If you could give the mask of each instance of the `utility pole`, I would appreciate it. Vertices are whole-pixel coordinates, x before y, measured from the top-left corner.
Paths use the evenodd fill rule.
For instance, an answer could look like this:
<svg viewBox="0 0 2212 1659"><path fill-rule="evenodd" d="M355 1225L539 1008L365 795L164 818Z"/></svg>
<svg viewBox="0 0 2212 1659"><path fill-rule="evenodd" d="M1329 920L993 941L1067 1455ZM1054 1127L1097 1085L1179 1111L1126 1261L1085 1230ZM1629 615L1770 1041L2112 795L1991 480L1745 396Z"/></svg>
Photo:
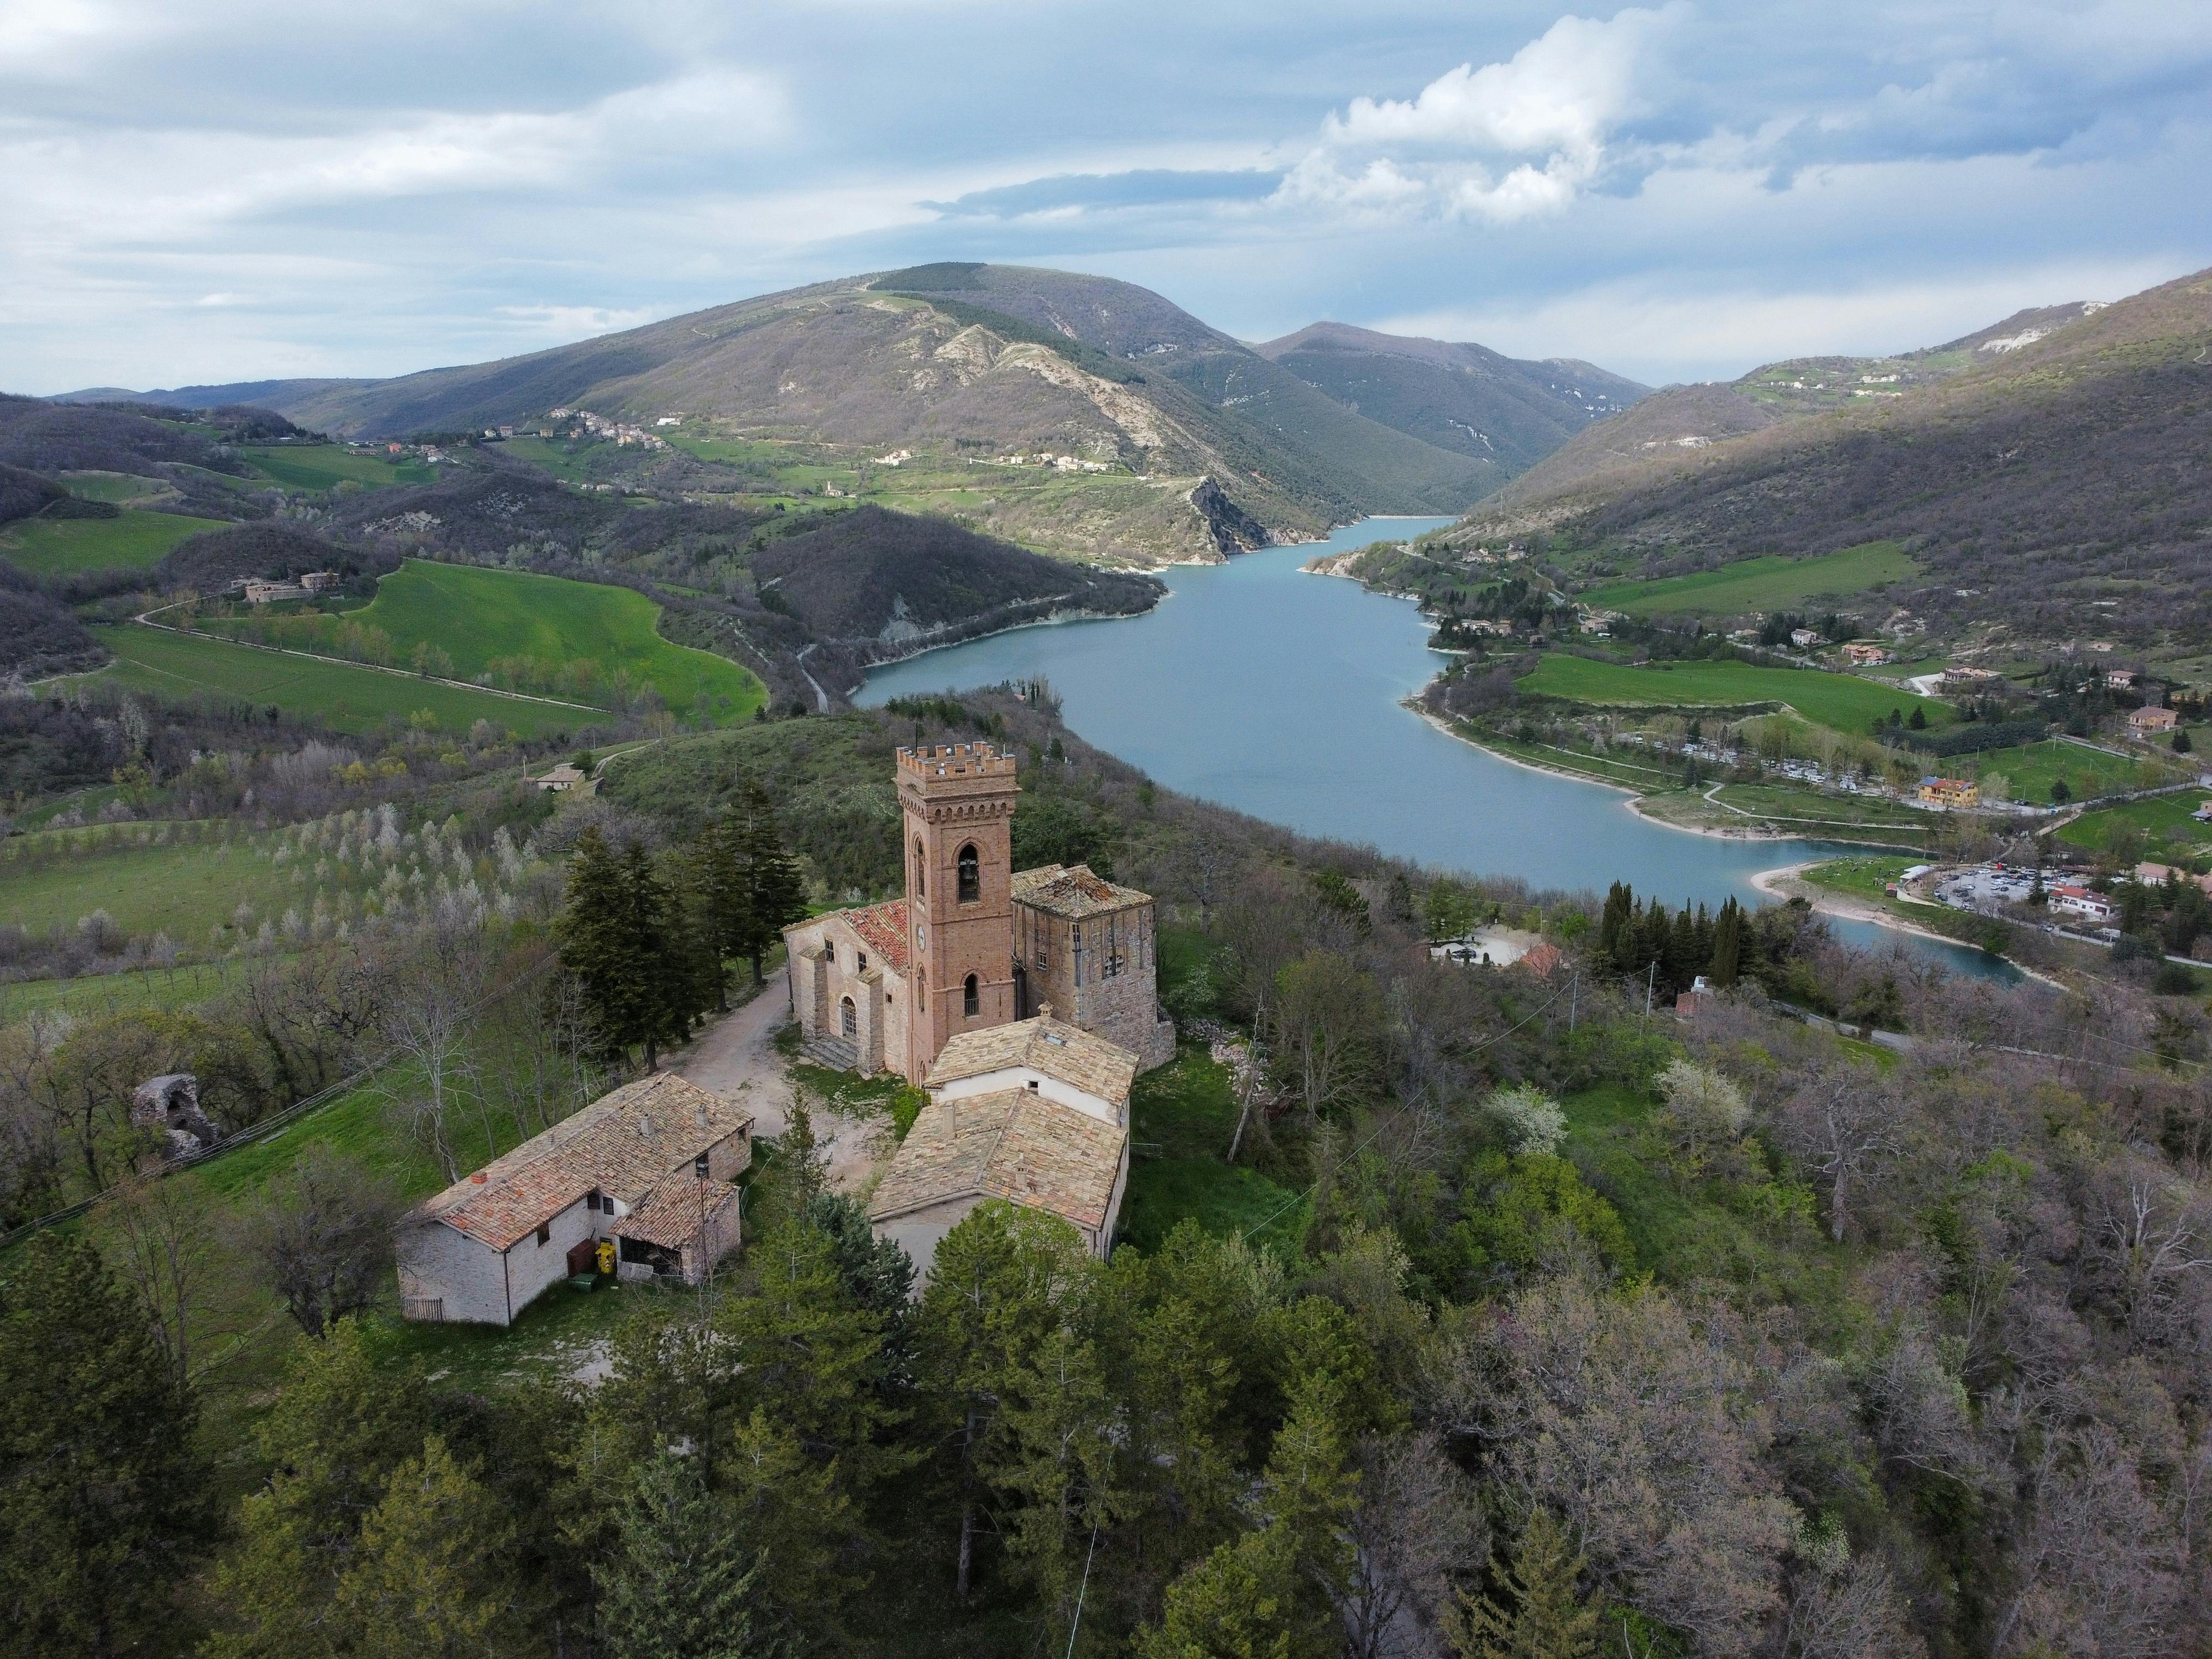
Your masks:
<svg viewBox="0 0 2212 1659"><path fill-rule="evenodd" d="M1656 982L1656 957L1650 964L1647 973L1647 987L1646 1013L1647 1018L1652 1014L1653 994Z"/></svg>
<svg viewBox="0 0 2212 1659"><path fill-rule="evenodd" d="M1578 1001L1579 971L1578 968L1573 970L1573 975L1571 981L1571 1000L1570 1029L1571 1034L1575 1030Z"/></svg>

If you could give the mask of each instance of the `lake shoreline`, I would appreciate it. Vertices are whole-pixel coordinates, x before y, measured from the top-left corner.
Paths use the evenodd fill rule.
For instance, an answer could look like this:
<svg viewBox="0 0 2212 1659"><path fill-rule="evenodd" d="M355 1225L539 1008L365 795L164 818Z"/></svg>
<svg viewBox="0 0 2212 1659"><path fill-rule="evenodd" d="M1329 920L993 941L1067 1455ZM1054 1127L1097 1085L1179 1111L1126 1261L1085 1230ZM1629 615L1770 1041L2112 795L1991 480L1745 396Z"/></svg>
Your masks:
<svg viewBox="0 0 2212 1659"><path fill-rule="evenodd" d="M1892 842L1875 842L1842 835L1816 835L1768 830L1733 830L1675 823L1644 810L1641 805L1649 793L1633 786L1518 757L1483 744L1419 705L1418 699L1406 699L1402 704L1437 730L1510 765L1617 792L1629 797L1623 804L1644 823L1681 833L1737 842L1814 841L1895 854L1911 852Z"/></svg>
<svg viewBox="0 0 2212 1659"><path fill-rule="evenodd" d="M1751 877L1752 885L1762 894L1781 901L1803 897L1817 913L1966 949L1976 948L1958 939L1918 925L1880 905L1832 891L1805 879L1803 872L1829 860L1812 860L1757 872ZM2056 989L2065 989L2063 982L1999 952L1990 952L2026 977Z"/></svg>

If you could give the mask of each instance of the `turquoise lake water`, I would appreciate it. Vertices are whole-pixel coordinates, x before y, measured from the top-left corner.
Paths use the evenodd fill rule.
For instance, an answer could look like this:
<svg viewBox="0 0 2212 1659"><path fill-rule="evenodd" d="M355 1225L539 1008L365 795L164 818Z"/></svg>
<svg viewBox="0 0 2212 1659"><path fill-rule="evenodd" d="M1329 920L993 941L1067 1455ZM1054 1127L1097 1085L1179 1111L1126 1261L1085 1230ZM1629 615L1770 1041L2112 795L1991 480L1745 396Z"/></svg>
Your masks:
<svg viewBox="0 0 2212 1659"><path fill-rule="evenodd" d="M861 702L1043 675L1054 684L1069 727L1166 786L1311 835L1371 844L1389 854L1478 873L1518 877L1540 888L1602 890L1616 878L1668 902L1762 902L1749 883L1754 872L1843 850L1806 841L1740 842L1672 830L1639 817L1618 791L1515 765L1437 731L1401 704L1447 661L1425 646L1429 629L1410 602L1370 593L1350 580L1308 575L1300 567L1319 554L1411 537L1452 521L1436 518L1372 518L1339 530L1328 541L1240 555L1224 565L1177 567L1162 573L1171 592L1156 610L1139 617L1030 627L926 653L870 674ZM1968 973L2009 972L1979 952L1838 921L1837 934L1869 949L1905 940Z"/></svg>

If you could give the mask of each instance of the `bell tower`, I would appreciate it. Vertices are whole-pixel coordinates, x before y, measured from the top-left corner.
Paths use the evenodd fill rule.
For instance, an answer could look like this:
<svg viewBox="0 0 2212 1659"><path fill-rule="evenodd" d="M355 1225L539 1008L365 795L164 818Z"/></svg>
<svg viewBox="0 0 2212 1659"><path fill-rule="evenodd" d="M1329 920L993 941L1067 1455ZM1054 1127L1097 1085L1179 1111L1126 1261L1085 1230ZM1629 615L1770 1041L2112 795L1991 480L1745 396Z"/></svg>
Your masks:
<svg viewBox="0 0 2212 1659"><path fill-rule="evenodd" d="M951 1036L1006 1023L1016 1018L1012 944L1011 822L1018 793L1014 758L981 742L897 750L897 783L903 818L908 944L913 970L907 1076L919 1085Z"/></svg>

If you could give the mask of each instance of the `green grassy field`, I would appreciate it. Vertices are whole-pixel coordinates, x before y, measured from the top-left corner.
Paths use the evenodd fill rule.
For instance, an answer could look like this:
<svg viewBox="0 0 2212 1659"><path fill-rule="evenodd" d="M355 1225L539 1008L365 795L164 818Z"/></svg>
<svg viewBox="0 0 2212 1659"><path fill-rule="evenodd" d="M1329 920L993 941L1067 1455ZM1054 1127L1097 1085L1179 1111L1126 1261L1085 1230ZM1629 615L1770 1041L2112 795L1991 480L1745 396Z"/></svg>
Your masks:
<svg viewBox="0 0 2212 1659"><path fill-rule="evenodd" d="M125 509L115 519L33 520L18 522L0 532L0 554L18 569L33 575L61 575L110 568L148 568L156 563L177 542L199 532L223 527L220 521L175 514Z"/></svg>
<svg viewBox="0 0 2212 1659"><path fill-rule="evenodd" d="M67 471L56 475L74 495L85 499L123 505L161 494L170 488L163 480L132 474L104 471Z"/></svg>
<svg viewBox="0 0 2212 1659"><path fill-rule="evenodd" d="M411 560L382 581L371 604L347 613L347 620L381 629L393 640L403 659L418 643L434 644L451 654L458 678L472 678L501 658L526 657L552 665L588 660L609 680L617 671L652 685L680 720L705 714L720 725L748 720L766 697L760 682L740 665L708 653L672 644L654 631L659 607L633 589L508 571ZM331 617L313 625L333 635L340 623Z"/></svg>
<svg viewBox="0 0 2212 1659"><path fill-rule="evenodd" d="M212 928L229 921L240 899L258 896L270 869L245 841L97 848L27 869L16 864L0 865L0 912L9 922L35 932L72 924L97 910L105 910L118 926L136 934L162 931L183 946L205 947Z"/></svg>
<svg viewBox="0 0 2212 1659"><path fill-rule="evenodd" d="M1909 719L1915 707L1923 709L1931 727L1954 720L1954 711L1942 702L1849 675L1817 671L1768 667L1734 661L1689 661L1638 667L1553 653L1545 655L1534 672L1520 682L1522 690L1592 705L1677 708L1735 708L1765 702L1784 702L1809 720L1859 736L1895 709Z"/></svg>
<svg viewBox="0 0 2212 1659"><path fill-rule="evenodd" d="M2142 833L2148 845L2148 858L2162 862L2161 854L2178 853L2192 857L2212 850L2212 824L2194 819L2192 813L2212 795L2212 792L2190 791L2130 803L2084 814L2057 831L2057 838L2075 847L2100 851L2108 846L2116 831L2127 825Z"/></svg>
<svg viewBox="0 0 2212 1659"><path fill-rule="evenodd" d="M2000 776L2008 783L2011 799L2038 805L2050 802L2051 783L2063 778L2076 800L2152 787L2176 781L2186 774L2158 760L2121 756L2055 738L2041 743L1941 761L1930 758L1929 768L1984 780Z"/></svg>
<svg viewBox="0 0 2212 1659"><path fill-rule="evenodd" d="M1906 856L1869 856L1842 859L1810 866L1802 872L1802 879L1814 885L1887 905L1892 902L1886 886L1918 860Z"/></svg>
<svg viewBox="0 0 2212 1659"><path fill-rule="evenodd" d="M0 1024L15 1023L38 1011L63 1010L80 1018L92 1018L141 1009L175 1010L192 1006L217 994L239 979L244 965L234 960L66 979L41 979L0 985ZM9 891L6 873L0 872L0 900Z"/></svg>
<svg viewBox="0 0 2212 1659"><path fill-rule="evenodd" d="M1803 608L1819 599L1840 599L1916 574L1917 564L1896 543L1884 540L1809 559L1790 559L1771 556L1738 562L1715 570L1680 577L1616 583L1581 595L1589 605L1638 615L1662 614L1726 616Z"/></svg>
<svg viewBox="0 0 2212 1659"><path fill-rule="evenodd" d="M1132 1092L1132 1140L1146 1152L1133 1161L1117 1237L1146 1250L1155 1249L1180 1220L1192 1217L1210 1235L1249 1231L1254 1242L1294 1250L1308 1215L1305 1201L1254 1169L1223 1161L1238 1116L1228 1073L1200 1048L1184 1048L1175 1061L1139 1077Z"/></svg>
<svg viewBox="0 0 2212 1659"><path fill-rule="evenodd" d="M373 488L397 484L418 484L435 482L436 469L416 459L389 460L381 455L356 453L341 446L256 446L241 447L237 453L265 477L289 489L310 491L327 490L342 482L353 482Z"/></svg>
<svg viewBox="0 0 2212 1659"><path fill-rule="evenodd" d="M95 675L74 677L60 684L95 678L174 699L204 694L276 706L343 732L368 732L395 715L404 720L427 708L442 732L465 732L478 718L528 738L579 731L602 717L596 712L426 681L344 663L273 653L198 635L174 634L144 627L118 625L93 630L116 660Z"/></svg>

